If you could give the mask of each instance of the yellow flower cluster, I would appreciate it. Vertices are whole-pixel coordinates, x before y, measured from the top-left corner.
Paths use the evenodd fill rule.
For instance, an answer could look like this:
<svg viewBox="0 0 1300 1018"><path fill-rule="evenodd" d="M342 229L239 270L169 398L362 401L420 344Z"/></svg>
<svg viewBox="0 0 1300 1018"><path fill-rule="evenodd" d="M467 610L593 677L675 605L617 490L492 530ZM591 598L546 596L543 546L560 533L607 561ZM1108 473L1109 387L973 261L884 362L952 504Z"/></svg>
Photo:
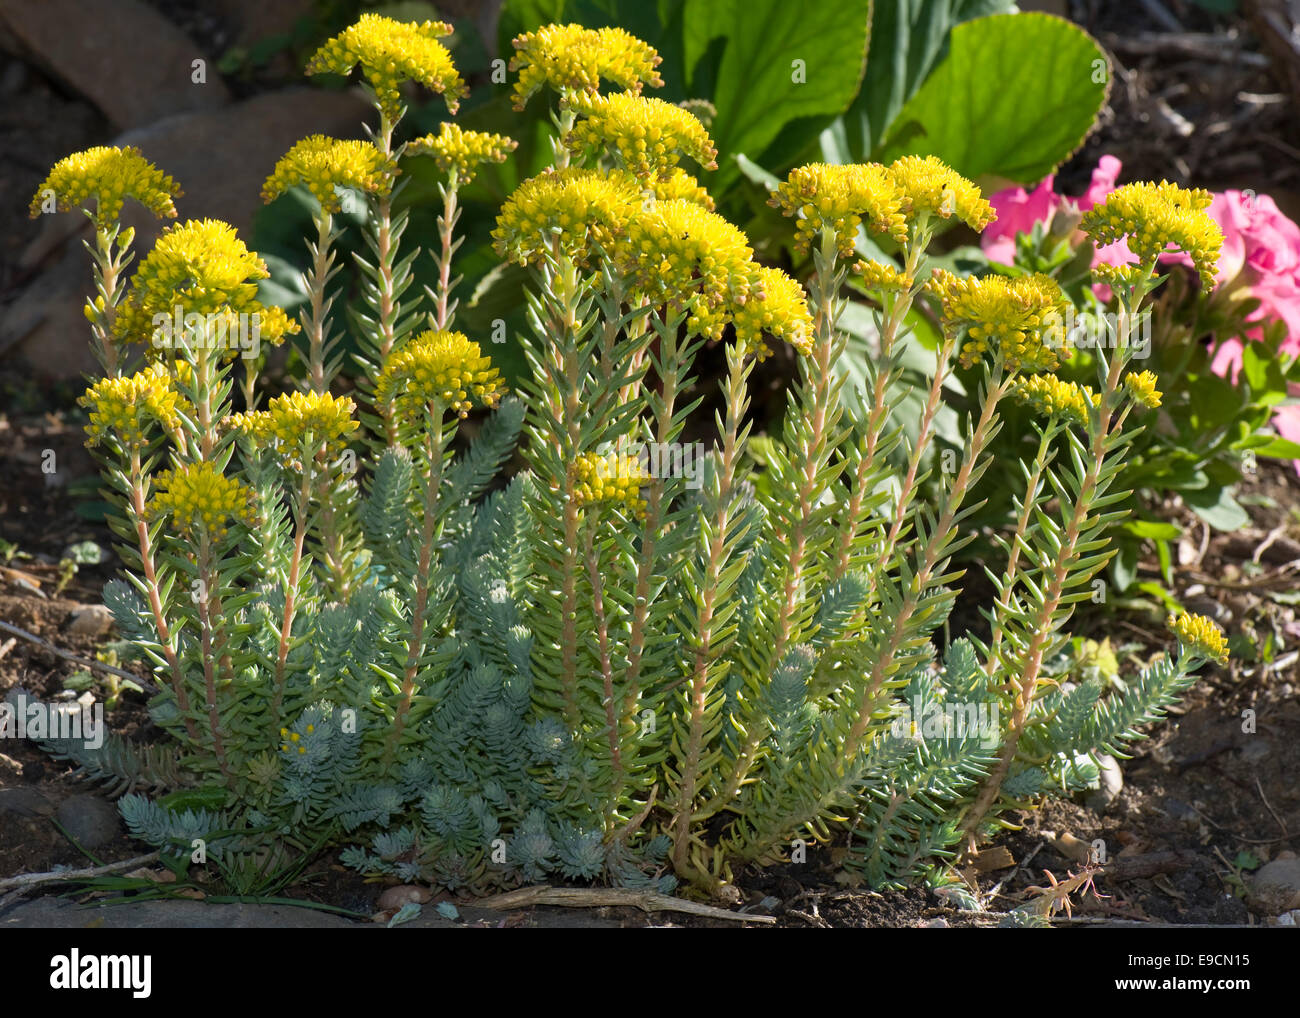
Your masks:
<svg viewBox="0 0 1300 1018"><path fill-rule="evenodd" d="M937 215L945 220L955 216L976 231L981 231L997 218L991 205L982 195L978 187L934 156L903 156L888 167L888 175L904 199L909 220L914 221L921 214Z"/></svg>
<svg viewBox="0 0 1300 1018"><path fill-rule="evenodd" d="M1163 181L1158 184L1147 182L1128 184L1116 189L1083 216L1081 227L1099 247L1126 238L1129 249L1143 265L1152 266L1159 255L1171 250L1183 251L1191 258L1205 286L1212 286L1223 238L1221 229L1207 211L1213 196L1203 189L1186 189Z"/></svg>
<svg viewBox="0 0 1300 1018"><path fill-rule="evenodd" d="M1048 417L1059 416L1079 425L1086 424L1090 406L1099 406L1101 397L1091 387L1060 379L1052 373L1024 377L1017 381L1013 394L1020 403L1030 406L1035 412Z"/></svg>
<svg viewBox="0 0 1300 1018"><path fill-rule="evenodd" d="M253 492L240 482L220 474L211 462L202 461L159 473L155 479L156 492L150 502L153 518L170 515L177 528L187 535L205 533L218 539L226 535L228 522L232 520L251 526L255 525Z"/></svg>
<svg viewBox="0 0 1300 1018"><path fill-rule="evenodd" d="M760 266L757 270L756 293L742 305L732 310L737 346L743 351L754 355L758 361L764 360L771 352L764 340L764 335L776 337L789 343L805 356L812 352L813 323L804 289L798 281L779 269Z"/></svg>
<svg viewBox="0 0 1300 1018"><path fill-rule="evenodd" d="M502 163L517 146L517 141L500 134L467 130L448 121L443 121L438 135L430 134L408 143L406 153L412 155L426 154L433 157L440 171L450 176L454 172L460 184L467 184L472 181L480 164L491 162Z"/></svg>
<svg viewBox="0 0 1300 1018"><path fill-rule="evenodd" d="M963 366L970 367L988 350L998 348L1008 369L1030 372L1054 370L1059 364L1058 352L1044 343L1044 331L1065 307L1067 300L1054 280L1041 274L1010 278L998 276L960 278L937 268L928 286L941 300L943 322L947 328L967 328L967 339L958 358Z"/></svg>
<svg viewBox="0 0 1300 1018"><path fill-rule="evenodd" d="M159 218L177 216L173 199L183 194L174 180L145 159L138 148L98 146L67 156L55 164L33 198L29 209L32 219L41 214L46 203L47 193L53 191L59 211L66 211L92 198L96 199L95 221L99 227L106 228L119 218L125 197L133 197Z"/></svg>
<svg viewBox="0 0 1300 1018"><path fill-rule="evenodd" d="M400 412L413 420L422 416L430 404L438 404L465 417L475 404L495 407L504 391L498 370L492 366L490 358L481 354L479 346L457 331L425 331L410 341L388 359L376 382L376 403L381 406L393 402Z"/></svg>
<svg viewBox="0 0 1300 1018"><path fill-rule="evenodd" d="M686 199L658 202L629 221L625 238L620 243L617 258L631 281L631 298L646 297L654 307L672 303L684 304L694 294L700 294L687 325L694 334L720 339L730 310L743 307L757 285L757 269L745 234L725 219Z"/></svg>
<svg viewBox="0 0 1300 1018"><path fill-rule="evenodd" d="M510 70L520 72L514 87L514 106L521 111L531 95L547 84L567 98L579 93L597 93L602 78L629 92L639 93L644 83L659 88L664 84L655 69L662 59L651 46L620 28L588 29L576 24L558 25L551 24L518 36L512 41L516 52L509 65Z"/></svg>
<svg viewBox="0 0 1300 1018"><path fill-rule="evenodd" d="M493 235L498 254L524 264L531 260L539 260L545 251L562 253L580 263L588 263L597 249L610 251L616 238L623 233L629 220L641 207L643 199L633 177L623 173L603 174L592 170L567 168L541 174L523 182L502 206Z"/></svg>
<svg viewBox="0 0 1300 1018"><path fill-rule="evenodd" d="M327 212L338 212L342 201L335 188L344 187L382 196L390 191L397 171L396 164L385 156L372 144L362 141L333 139L320 135L313 135L298 142L279 160L272 174L263 185L262 200L269 203L294 186L304 184Z"/></svg>
<svg viewBox="0 0 1300 1018"><path fill-rule="evenodd" d="M644 516L646 502L640 495L640 488L651 478L636 457L612 452L604 456L595 453L579 454L572 466L575 484L575 498L579 506L595 503L620 503L636 517Z"/></svg>
<svg viewBox="0 0 1300 1018"><path fill-rule="evenodd" d="M443 95L450 112L454 114L467 89L446 48L438 39L451 34L452 28L444 22L403 23L377 14L363 14L356 23L325 43L310 59L306 68L306 74L333 73L348 75L359 63L384 115L394 121L400 118L403 108L399 87L405 81L415 81Z"/></svg>
<svg viewBox="0 0 1300 1018"><path fill-rule="evenodd" d="M703 124L687 110L662 100L624 92L608 96L580 93L570 98L568 105L582 116L564 141L575 155L592 150L613 150L624 167L642 179L664 173L676 166L681 156L685 154L706 169L716 169L716 150Z"/></svg>
<svg viewBox="0 0 1300 1018"><path fill-rule="evenodd" d="M854 273L862 276L864 287L869 290L904 292L910 290L914 283L913 277L905 274L893 264L874 261L860 261L853 266Z"/></svg>
<svg viewBox="0 0 1300 1018"><path fill-rule="evenodd" d="M1143 371L1139 373L1128 372L1124 379L1124 386L1134 400L1149 409L1156 409L1161 405L1162 393L1156 389L1158 382L1157 376L1152 371Z"/></svg>
<svg viewBox="0 0 1300 1018"><path fill-rule="evenodd" d="M1226 664L1229 653L1224 633L1212 620L1203 615L1183 613L1176 616L1172 614L1167 617L1167 626L1185 648L1200 656Z"/></svg>
<svg viewBox="0 0 1300 1018"><path fill-rule="evenodd" d="M706 189L691 175L678 166L665 174L657 174L645 181L645 186L658 200L665 201L679 199L692 202L710 211L715 210L715 203Z"/></svg>
<svg viewBox="0 0 1300 1018"><path fill-rule="evenodd" d="M1150 275L1149 271L1143 271L1138 265L1113 265L1102 263L1093 266L1091 273L1093 282L1116 288L1126 288L1134 286Z"/></svg>
<svg viewBox="0 0 1300 1018"><path fill-rule="evenodd" d="M295 731L291 732L287 727L280 728L280 737L285 740L280 746L282 752L289 753L296 749L297 755L305 755L309 748L302 742L303 734L310 736L315 732L314 724L307 723L302 733Z"/></svg>
<svg viewBox="0 0 1300 1018"><path fill-rule="evenodd" d="M787 216L802 215L796 226L796 246L804 251L822 229L834 230L841 257L852 254L859 226L865 221L869 231L888 236L901 243L906 240L907 229L903 196L894 183L887 168L877 164L838 165L815 163L794 168L769 199L769 204L779 209Z"/></svg>
<svg viewBox="0 0 1300 1018"><path fill-rule="evenodd" d="M164 369L158 364L134 375L103 379L91 386L77 402L89 410L90 423L85 428L91 444L102 444L106 438L115 438L127 449L147 445L146 430L156 423L169 430L178 426L177 402L185 403L174 390Z"/></svg>
<svg viewBox="0 0 1300 1018"><path fill-rule="evenodd" d="M353 418L355 404L350 397L335 397L330 394L294 392L273 398L268 402L268 410L235 415L229 420L230 426L274 447L278 451L296 462L297 452L304 439L318 447L323 442L327 455L331 455L346 446L348 436L360 426Z"/></svg>
<svg viewBox="0 0 1300 1018"><path fill-rule="evenodd" d="M223 337L228 356L240 352L240 338L232 330L257 327L259 343L275 344L300 327L279 308L266 308L256 300L257 281L269 275L263 261L246 247L229 224L215 220L191 220L165 229L133 277L131 292L119 307L114 323L114 334L121 340L145 343L155 351L179 347L182 337L176 335L178 323L188 330L185 315L201 315L212 336Z"/></svg>

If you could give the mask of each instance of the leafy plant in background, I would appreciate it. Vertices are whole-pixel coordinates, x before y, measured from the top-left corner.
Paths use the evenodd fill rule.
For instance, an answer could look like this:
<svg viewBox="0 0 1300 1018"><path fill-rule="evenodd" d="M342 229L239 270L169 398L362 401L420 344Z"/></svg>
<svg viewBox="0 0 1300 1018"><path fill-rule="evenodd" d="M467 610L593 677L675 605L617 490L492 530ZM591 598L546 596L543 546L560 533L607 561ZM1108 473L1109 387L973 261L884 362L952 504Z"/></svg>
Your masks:
<svg viewBox="0 0 1300 1018"><path fill-rule="evenodd" d="M366 16L317 51L311 71L361 70L380 118L369 144L310 138L288 152L265 187L268 198L301 183L315 198L307 304L296 322L256 298L266 267L224 223L194 220L166 229L126 289L114 271L126 255L115 217L125 194L166 215L176 186L132 151L107 149L61 161L45 183L67 208L95 195L101 292L89 311L105 375L84 398L129 571L104 592L121 632L162 686L149 711L170 742L143 750L115 737L96 750L68 740L48 747L127 795L120 805L131 831L183 869L197 838L232 888L280 886L322 847L344 844L343 861L366 873L474 890L551 875L716 891L738 865L779 860L797 839L847 837L850 866L876 886L951 879L946 861L998 829L1007 809L1096 783L1095 753L1119 752L1188 687L1201 663L1226 658L1222 632L1198 615L1169 618L1179 649L1107 695L1093 678L1064 694L1046 670L1068 639L1064 626L1108 557L1134 414L1161 404L1150 373L1129 371L1129 344L1097 356L1096 390L1057 378L1049 325L1068 300L1050 276L962 278L929 260L934 234L954 220L982 230L994 215L976 185L933 156L793 168L770 199L814 264L808 285L757 260L745 234L717 213L687 167L710 165L718 147L699 119L642 91L661 81L655 48L620 29L548 25L515 38L515 103L546 105L552 166L513 190L493 231L496 252L527 274L527 378L510 398L497 368L462 331L453 292L459 185L508 156L503 135L450 129L401 145L402 83L417 80L455 105L465 86L443 42L449 26ZM986 567L996 587L988 637L934 646L957 597L953 556L970 538L971 493L988 467L1009 399L1037 408L1004 561ZM1221 236L1203 211L1209 196L1164 185L1131 185L1092 210L1083 227L1102 244L1129 236L1141 263L1098 270L1129 322L1146 306L1160 254L1175 248L1211 276ZM366 196L361 307L348 321L363 376L354 398L329 392L337 364L328 290L340 192ZM429 162L442 174L431 310L414 310L409 223L394 200L409 167ZM888 421L910 312L924 291L939 303L939 339L914 438ZM751 461L748 381L773 344L789 344L799 360L781 435ZM927 457L953 362L974 373L977 417L962 455L926 499ZM878 303L880 347L852 417L841 402L844 294L850 277ZM241 341L250 316L270 344L300 330L307 350L300 388L256 410L259 361ZM714 445L706 450L682 443L697 355L707 341L722 343L727 367ZM854 257L860 226L898 246L902 264ZM475 408L493 408L472 446L456 452L461 421ZM524 468L501 487L495 477L521 434ZM234 413L236 384L250 406Z"/></svg>

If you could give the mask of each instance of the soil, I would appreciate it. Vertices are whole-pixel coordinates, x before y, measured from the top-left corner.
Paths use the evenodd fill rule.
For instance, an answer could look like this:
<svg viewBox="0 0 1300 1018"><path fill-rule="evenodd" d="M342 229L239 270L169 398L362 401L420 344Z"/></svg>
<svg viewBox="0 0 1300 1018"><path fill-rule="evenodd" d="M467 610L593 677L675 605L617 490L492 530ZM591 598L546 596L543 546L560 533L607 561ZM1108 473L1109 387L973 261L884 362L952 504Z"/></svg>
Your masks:
<svg viewBox="0 0 1300 1018"><path fill-rule="evenodd" d="M1176 594L1189 609L1210 613L1231 632L1248 636L1227 668L1207 668L1196 687L1124 764L1125 788L1110 806L1065 801L1028 814L967 870L968 883L986 912L961 912L921 888L881 894L846 884L835 847L810 848L808 863L738 873L739 904L776 915L779 926L892 927L985 925L1085 863L1082 846L1103 841L1108 863L1094 881L1098 895L1074 895L1073 913L1084 920L1184 924L1260 924L1244 903L1243 874L1285 850L1300 851L1300 672L1294 647L1300 636L1293 600L1300 557L1300 482L1289 465L1265 464L1242 487L1253 525L1238 534L1211 533L1175 500L1163 507L1191 536L1180 549ZM1288 208L1299 171L1294 105L1266 98L1283 93L1260 60L1206 62L1160 45L1136 54L1128 42L1143 32L1168 32L1136 3L1074 3L1069 13L1116 51L1118 80L1100 129L1060 174L1060 189L1079 194L1103 151L1122 157L1126 179L1165 177L1208 187L1253 187ZM59 563L69 545L86 539L113 546L102 518L89 518L97 485L94 465L82 449L75 391L40 390L9 374L0 376L0 618L65 651L91 659L109 643L69 633L68 616L77 605L98 603L103 583L116 574L118 560L81 568L62 585ZM66 95L26 65L0 81L0 304L25 281L16 255L33 233L20 214L46 167L69 151L106 141L106 126L83 101ZM0 743L0 790L28 788L41 794L49 806L28 817L6 812L0 826L0 876L91 864L47 816L60 801L83 789L62 765L21 740ZM48 700L82 667L38 644L0 634L0 697L18 687ZM370 916L382 891L326 856L282 894ZM1076 631L1122 642L1128 666L1168 647L1159 610L1133 604L1112 616L1081 616ZM1212 15L1196 5L1165 0L1189 32L1233 32L1242 54L1260 53L1246 25L1236 16ZM127 692L109 718L112 730L145 743L158 738L140 695ZM591 917L630 926L735 925L621 908L596 910ZM511 919L511 925L573 925L573 912L539 907ZM139 855L141 847L121 835L93 852L97 862ZM1255 733L1243 733L1243 712L1254 711ZM1189 135L1181 133L1180 118L1199 127ZM52 448L58 469L42 472Z"/></svg>

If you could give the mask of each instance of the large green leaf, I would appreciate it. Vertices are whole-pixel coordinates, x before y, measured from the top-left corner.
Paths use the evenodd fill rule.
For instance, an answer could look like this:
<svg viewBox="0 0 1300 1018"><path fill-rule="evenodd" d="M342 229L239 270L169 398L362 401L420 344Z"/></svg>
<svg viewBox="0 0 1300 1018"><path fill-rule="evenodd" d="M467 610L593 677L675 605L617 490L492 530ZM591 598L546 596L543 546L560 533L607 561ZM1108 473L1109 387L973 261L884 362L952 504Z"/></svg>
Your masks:
<svg viewBox="0 0 1300 1018"><path fill-rule="evenodd" d="M872 19L869 56L861 90L848 111L829 129L836 133L845 156L840 162L867 162L908 99L919 89L942 54L951 28L965 21L1009 10L1013 0L891 0L875 4Z"/></svg>
<svg viewBox="0 0 1300 1018"><path fill-rule="evenodd" d="M937 155L965 176L1028 184L1042 179L1073 153L1086 137L1108 95L1110 68L1102 51L1087 33L1064 20L1040 13L987 16L953 28L947 55L897 115L881 156L887 161L905 154Z"/></svg>
<svg viewBox="0 0 1300 1018"><path fill-rule="evenodd" d="M715 194L723 192L742 175L734 156L741 153L757 158L762 165L784 168L782 158L759 158L791 122L805 122L805 141L810 141L835 117L847 109L859 90L865 65L871 9L871 0L850 0L810 5L778 0L686 0L683 23L688 88L697 95L711 99L718 111L711 130L719 152ZM791 152L801 146L788 132L782 137Z"/></svg>

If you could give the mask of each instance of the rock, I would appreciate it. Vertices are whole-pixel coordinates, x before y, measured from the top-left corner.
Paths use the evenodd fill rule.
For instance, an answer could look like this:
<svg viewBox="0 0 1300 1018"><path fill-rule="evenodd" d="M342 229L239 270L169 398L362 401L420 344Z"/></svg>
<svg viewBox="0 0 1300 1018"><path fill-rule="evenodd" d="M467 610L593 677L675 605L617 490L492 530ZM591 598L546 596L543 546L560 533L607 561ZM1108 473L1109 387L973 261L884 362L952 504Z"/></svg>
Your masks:
<svg viewBox="0 0 1300 1018"><path fill-rule="evenodd" d="M215 109L230 102L230 93L218 75L213 60L198 51L193 41L161 14L140 0L101 0L93 14L93 31L86 24L88 12L82 0L44 0L40 4L24 0L0 0L0 22L23 44L34 61L96 105L119 129L134 128L182 111ZM204 61L203 83L194 82L196 60Z"/></svg>
<svg viewBox="0 0 1300 1018"><path fill-rule="evenodd" d="M1111 754L1099 754L1096 759L1100 765L1099 779L1101 786L1087 797L1088 805L1095 810L1102 811L1118 797L1123 788L1123 775L1119 763Z"/></svg>
<svg viewBox="0 0 1300 1018"><path fill-rule="evenodd" d="M1162 801L1162 809L1168 817L1182 824L1194 826L1200 823L1201 818L1194 808L1185 802L1175 797L1167 796Z"/></svg>
<svg viewBox="0 0 1300 1018"><path fill-rule="evenodd" d="M1300 861L1292 852L1281 852L1276 858L1259 869L1251 878L1249 904L1257 913L1274 916L1300 907Z"/></svg>
<svg viewBox="0 0 1300 1018"><path fill-rule="evenodd" d="M181 114L120 136L113 144L139 146L146 157L175 178L185 194L176 202L181 220L213 217L233 224L248 243L254 213L261 207L260 188L284 152L305 135L320 133L341 137L357 137L370 107L352 93L322 91L304 87L264 94L219 110ZM42 216L42 230L20 258L21 267L29 269L46 264L0 319L0 351L15 343L16 352L40 379L72 379L97 370L89 345L90 330L81 310L93 286L91 265L79 240L90 237L88 225L79 213ZM137 263L146 255L166 222L160 222L130 199L124 207L123 223L136 229L134 250Z"/></svg>
<svg viewBox="0 0 1300 1018"><path fill-rule="evenodd" d="M940 917L930 920L922 925L925 928L950 928L950 925L945 918Z"/></svg>
<svg viewBox="0 0 1300 1018"><path fill-rule="evenodd" d="M431 892L426 888L415 885L401 885L390 887L382 892L378 900L378 909L382 911L389 910L398 910L408 903L423 904L431 900L432 896Z"/></svg>
<svg viewBox="0 0 1300 1018"><path fill-rule="evenodd" d="M119 812L115 806L99 796L89 793L79 793L69 798L59 805L55 815L57 820L73 838L84 848L93 848L106 844L122 832L123 828Z"/></svg>
<svg viewBox="0 0 1300 1018"><path fill-rule="evenodd" d="M1256 734L1247 739L1240 751L1242 761L1256 762L1268 756L1272 748L1269 740L1265 737Z"/></svg>
<svg viewBox="0 0 1300 1018"><path fill-rule="evenodd" d="M0 815L8 813L24 817L34 817L49 816L54 813L54 807L38 789L28 787L0 788Z"/></svg>
<svg viewBox="0 0 1300 1018"><path fill-rule="evenodd" d="M70 634L92 638L96 638L107 634L113 626L113 618L111 613L104 605L80 605L72 611L62 627Z"/></svg>

